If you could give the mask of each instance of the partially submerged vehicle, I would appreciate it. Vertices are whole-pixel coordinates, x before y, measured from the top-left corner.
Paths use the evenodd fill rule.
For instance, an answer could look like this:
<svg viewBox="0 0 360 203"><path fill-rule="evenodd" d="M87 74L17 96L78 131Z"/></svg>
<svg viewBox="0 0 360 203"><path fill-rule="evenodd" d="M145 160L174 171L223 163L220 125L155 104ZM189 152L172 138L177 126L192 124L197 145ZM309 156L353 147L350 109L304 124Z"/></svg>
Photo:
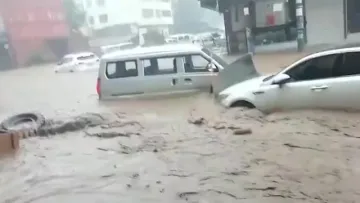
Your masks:
<svg viewBox="0 0 360 203"><path fill-rule="evenodd" d="M154 47L146 47L107 54L101 57L97 85L97 92L100 99L107 99L121 96L138 95L146 95L171 94L204 91L212 92L216 94L222 90L232 85L250 77L255 77L258 75L252 63L251 56L244 57L232 64L229 64L220 57L203 47L192 44L170 44Z"/></svg>
<svg viewBox="0 0 360 203"><path fill-rule="evenodd" d="M78 53L74 53L65 55L57 64L55 67L55 73L64 72L75 72L80 71L97 70L99 67L99 57L94 54L95 53L89 52L80 52Z"/></svg>
<svg viewBox="0 0 360 203"><path fill-rule="evenodd" d="M360 109L360 97L357 87L360 87L360 46L350 47L340 47L311 54L295 62L276 74L265 76L261 76L255 77L231 86L221 92L218 98L225 107L243 106L256 108L266 113L277 111L293 109L311 109L315 108L320 109Z"/></svg>

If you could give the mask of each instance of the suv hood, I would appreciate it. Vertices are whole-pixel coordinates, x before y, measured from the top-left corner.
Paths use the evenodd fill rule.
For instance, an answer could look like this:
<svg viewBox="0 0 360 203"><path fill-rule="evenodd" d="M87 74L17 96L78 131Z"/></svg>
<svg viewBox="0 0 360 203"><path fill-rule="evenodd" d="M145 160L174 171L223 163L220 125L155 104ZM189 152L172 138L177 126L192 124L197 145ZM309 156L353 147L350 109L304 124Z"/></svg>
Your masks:
<svg viewBox="0 0 360 203"><path fill-rule="evenodd" d="M243 56L227 66L222 70L221 70L216 78L213 83L213 93L217 95L218 94L223 90L235 84L254 78L260 76L254 65L251 54L246 54L248 55Z"/></svg>

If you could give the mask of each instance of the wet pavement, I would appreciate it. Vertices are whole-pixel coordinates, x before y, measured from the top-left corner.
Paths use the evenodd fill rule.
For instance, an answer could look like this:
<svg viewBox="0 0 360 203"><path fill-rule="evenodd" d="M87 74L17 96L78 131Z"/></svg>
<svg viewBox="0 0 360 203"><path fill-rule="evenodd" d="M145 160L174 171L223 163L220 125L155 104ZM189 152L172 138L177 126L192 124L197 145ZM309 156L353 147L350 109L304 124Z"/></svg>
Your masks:
<svg viewBox="0 0 360 203"><path fill-rule="evenodd" d="M360 150L360 136L359 113L312 111L281 113L265 116L255 110L234 109L226 110L216 104L208 94L189 95L185 97L147 100L128 100L98 103L95 91L96 73L53 74L51 65L0 73L0 119L18 112L29 111L39 111L49 118L64 119L87 112L101 113L107 124L89 128L81 131L48 137L33 137L21 141L21 149L17 155L0 161L0 189L1 202L11 203L84 202L191 202L208 203L225 202L255 203L338 202L357 202L360 197L360 159L357 155ZM256 62L262 72L278 71L280 67L299 56L294 55L288 56L265 55L256 57ZM235 133L239 129L252 129L252 134ZM105 132L107 136L97 136Z"/></svg>

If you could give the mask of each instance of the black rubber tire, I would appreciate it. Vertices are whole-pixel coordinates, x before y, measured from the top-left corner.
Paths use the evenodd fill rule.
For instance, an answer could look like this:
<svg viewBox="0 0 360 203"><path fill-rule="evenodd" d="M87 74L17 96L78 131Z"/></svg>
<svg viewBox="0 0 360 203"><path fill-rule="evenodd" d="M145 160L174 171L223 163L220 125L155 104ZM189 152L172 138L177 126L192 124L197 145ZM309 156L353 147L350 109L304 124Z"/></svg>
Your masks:
<svg viewBox="0 0 360 203"><path fill-rule="evenodd" d="M35 123L34 130L36 130L45 124L45 118L42 114L34 113L21 113L23 114L18 114L10 117L4 120L0 125L0 129L8 130L12 130L14 126L18 125L21 123L30 121L34 121Z"/></svg>
<svg viewBox="0 0 360 203"><path fill-rule="evenodd" d="M253 109L256 108L252 103L245 101L237 101L235 102L229 107L233 108L240 107L244 107L249 109Z"/></svg>

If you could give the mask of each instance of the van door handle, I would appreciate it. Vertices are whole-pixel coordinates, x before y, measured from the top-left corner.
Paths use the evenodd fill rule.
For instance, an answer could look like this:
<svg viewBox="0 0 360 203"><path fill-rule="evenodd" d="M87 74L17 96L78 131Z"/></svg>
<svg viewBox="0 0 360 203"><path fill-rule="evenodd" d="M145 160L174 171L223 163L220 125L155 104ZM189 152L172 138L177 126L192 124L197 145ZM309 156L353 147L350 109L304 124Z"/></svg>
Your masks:
<svg viewBox="0 0 360 203"><path fill-rule="evenodd" d="M192 82L192 79L188 78L185 78L184 81L188 82Z"/></svg>
<svg viewBox="0 0 360 203"><path fill-rule="evenodd" d="M315 86L311 87L311 90L314 91L319 91L328 89L328 86L324 85L320 86Z"/></svg>
<svg viewBox="0 0 360 203"><path fill-rule="evenodd" d="M177 81L177 79L175 78L173 78L171 84L172 86L176 85Z"/></svg>
<svg viewBox="0 0 360 203"><path fill-rule="evenodd" d="M265 92L266 91L259 90L258 91L254 91L253 94L256 95L264 94Z"/></svg>

